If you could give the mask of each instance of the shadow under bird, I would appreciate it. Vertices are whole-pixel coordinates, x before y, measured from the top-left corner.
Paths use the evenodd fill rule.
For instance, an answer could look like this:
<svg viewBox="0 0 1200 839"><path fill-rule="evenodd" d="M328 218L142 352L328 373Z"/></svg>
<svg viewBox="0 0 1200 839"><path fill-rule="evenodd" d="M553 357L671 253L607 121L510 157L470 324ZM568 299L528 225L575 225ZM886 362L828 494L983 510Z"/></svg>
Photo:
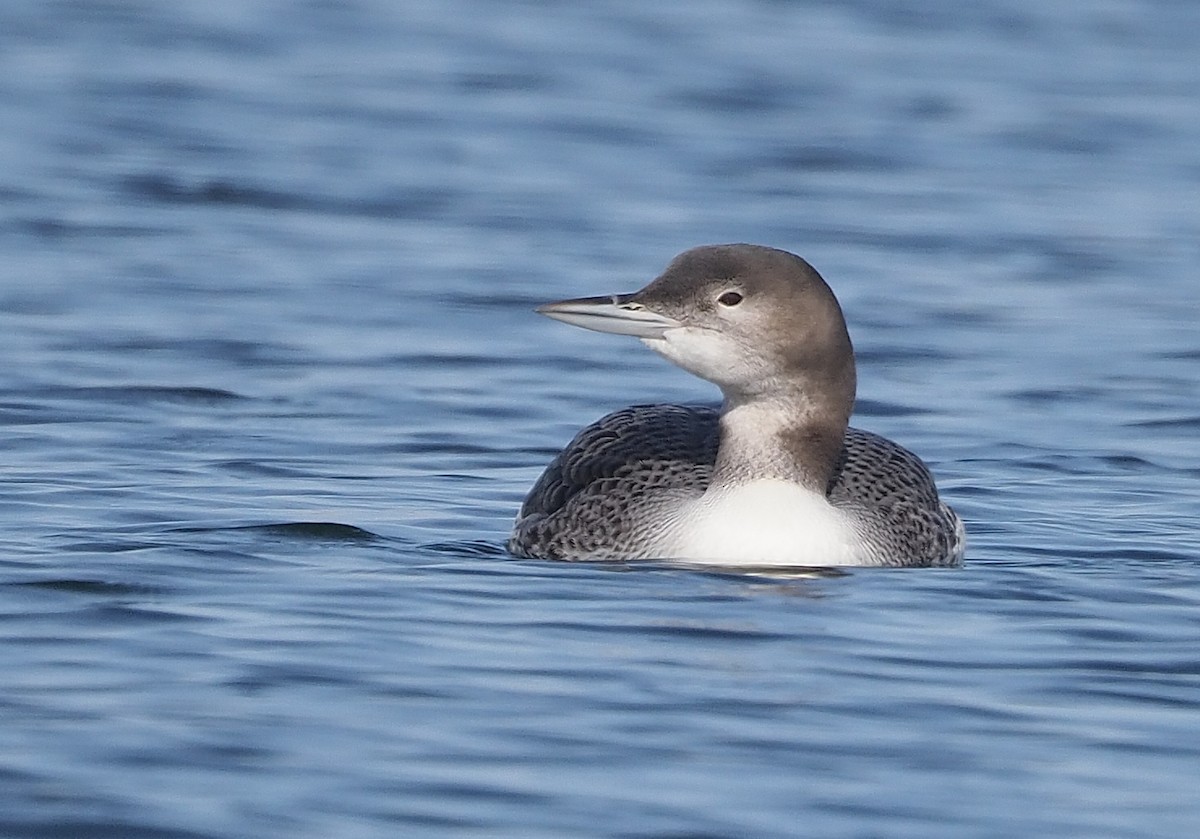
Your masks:
<svg viewBox="0 0 1200 839"><path fill-rule="evenodd" d="M524 501L507 545L517 556L571 560L663 559L722 566L939 566L959 564L966 544L962 521L940 498L928 469L916 455L884 437L848 426L857 390L854 353L840 305L818 272L797 255L764 246L732 244L696 247L676 257L663 274L637 293L557 301L536 309L548 317L596 331L633 336L680 367L719 386L723 396L721 409L667 404L631 406L608 415L582 430L548 466Z"/></svg>

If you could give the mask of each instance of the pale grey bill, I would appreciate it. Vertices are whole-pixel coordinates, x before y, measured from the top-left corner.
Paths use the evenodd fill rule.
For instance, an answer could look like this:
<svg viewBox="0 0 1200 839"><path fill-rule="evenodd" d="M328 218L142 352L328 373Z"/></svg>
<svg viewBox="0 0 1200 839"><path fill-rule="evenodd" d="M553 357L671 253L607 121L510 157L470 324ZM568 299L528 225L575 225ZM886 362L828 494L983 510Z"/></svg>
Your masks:
<svg viewBox="0 0 1200 839"><path fill-rule="evenodd" d="M534 310L540 314L573 325L600 332L627 335L642 338L661 338L666 331L683 325L673 318L653 312L630 300L628 295L610 295L612 296L571 299L545 304Z"/></svg>

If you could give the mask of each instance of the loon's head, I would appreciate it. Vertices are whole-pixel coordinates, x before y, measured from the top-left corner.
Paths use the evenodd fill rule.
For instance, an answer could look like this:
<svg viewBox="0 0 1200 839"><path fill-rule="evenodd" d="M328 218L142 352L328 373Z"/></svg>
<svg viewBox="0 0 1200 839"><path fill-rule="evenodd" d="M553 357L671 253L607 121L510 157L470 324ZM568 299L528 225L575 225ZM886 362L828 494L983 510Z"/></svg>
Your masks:
<svg viewBox="0 0 1200 839"><path fill-rule="evenodd" d="M537 311L552 318L597 331L631 335L682 368L719 386L729 402L740 403L770 398L823 395L845 405L846 417L854 399L855 379L854 354L839 303L820 275L803 259L785 251L748 243L696 247L677 256L659 277L635 293L567 300L540 306Z"/></svg>

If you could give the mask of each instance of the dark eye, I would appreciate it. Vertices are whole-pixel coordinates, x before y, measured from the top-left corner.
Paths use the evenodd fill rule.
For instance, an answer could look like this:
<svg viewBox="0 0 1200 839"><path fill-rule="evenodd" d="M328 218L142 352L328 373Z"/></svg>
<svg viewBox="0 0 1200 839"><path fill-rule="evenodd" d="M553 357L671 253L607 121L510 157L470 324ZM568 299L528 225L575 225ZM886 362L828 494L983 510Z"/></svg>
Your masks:
<svg viewBox="0 0 1200 839"><path fill-rule="evenodd" d="M717 298L718 303L727 307L732 307L738 305L743 299L743 295L736 291L726 291Z"/></svg>

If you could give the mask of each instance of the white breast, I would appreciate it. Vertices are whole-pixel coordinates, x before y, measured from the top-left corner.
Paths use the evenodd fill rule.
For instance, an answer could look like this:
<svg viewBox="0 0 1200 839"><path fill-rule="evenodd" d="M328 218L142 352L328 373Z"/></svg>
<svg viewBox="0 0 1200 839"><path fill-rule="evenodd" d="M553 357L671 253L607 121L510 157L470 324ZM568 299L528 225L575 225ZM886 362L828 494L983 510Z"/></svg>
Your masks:
<svg viewBox="0 0 1200 839"><path fill-rule="evenodd" d="M789 482L776 479L764 479L733 487L711 490L679 511L678 525L665 534L660 556L700 563L726 565L751 565L828 566L862 564L860 541L847 515L831 505L824 496Z"/></svg>

